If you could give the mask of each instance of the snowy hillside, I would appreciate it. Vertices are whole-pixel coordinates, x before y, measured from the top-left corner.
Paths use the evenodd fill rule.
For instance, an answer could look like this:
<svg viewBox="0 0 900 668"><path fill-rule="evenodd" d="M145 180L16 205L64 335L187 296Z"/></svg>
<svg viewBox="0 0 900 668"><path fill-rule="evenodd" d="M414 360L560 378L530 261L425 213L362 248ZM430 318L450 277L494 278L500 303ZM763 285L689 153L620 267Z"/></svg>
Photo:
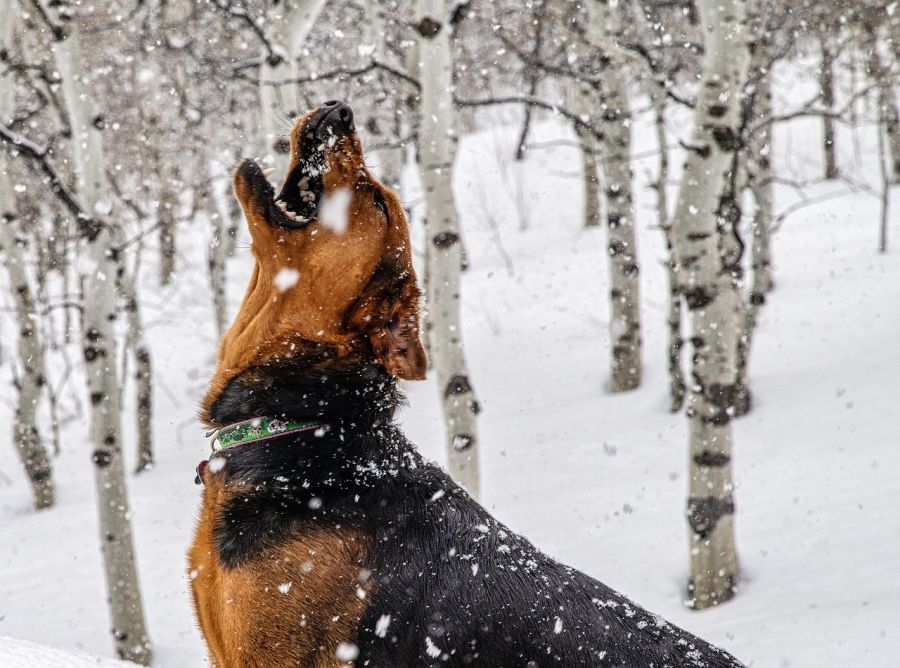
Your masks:
<svg viewBox="0 0 900 668"><path fill-rule="evenodd" d="M456 182L471 267L464 278L464 322L471 374L482 406L483 504L553 556L584 570L687 629L723 646L757 667L896 666L900 655L900 459L897 391L900 372L900 204L892 208L892 250L876 253L878 199L840 182L810 186L803 195L819 203L799 208L783 221L774 238L775 290L763 311L751 365L754 411L735 423L736 526L743 579L737 598L719 608L697 613L683 607L687 557L684 508L686 485L686 418L667 413L664 337L665 299L662 234L654 226L653 157L636 161L639 252L642 264L645 376L640 390L615 396L608 393L605 233L581 228L580 161L569 132L551 118L542 120L532 141L545 143L520 164L511 160L518 128L494 128L466 138L461 144ZM215 342L202 243L182 243L178 278L171 288L147 290L147 329L160 376L156 392L157 467L129 480L141 583L158 667L185 668L202 665L206 658L188 598L185 559L200 495L192 473L209 448L194 414L213 365ZM67 425L57 463L58 507L36 515L8 439L12 403L0 401L0 634L111 655L89 454L83 421ZM799 182L819 175L819 124L806 119L777 127L774 144L776 173ZM432 381L408 385L410 404L400 418L425 455L441 461L443 444L436 388ZM70 657L53 664L52 651L0 639L0 667L124 665ZM875 180L874 133L840 134L841 163L854 173ZM235 309L250 269L246 249L229 262L229 302ZM643 120L635 130L635 155L653 151L653 133ZM777 213L801 201L793 187L776 187ZM3 367L2 392L9 391L9 367ZM419 198L409 194L407 203L416 211Z"/></svg>

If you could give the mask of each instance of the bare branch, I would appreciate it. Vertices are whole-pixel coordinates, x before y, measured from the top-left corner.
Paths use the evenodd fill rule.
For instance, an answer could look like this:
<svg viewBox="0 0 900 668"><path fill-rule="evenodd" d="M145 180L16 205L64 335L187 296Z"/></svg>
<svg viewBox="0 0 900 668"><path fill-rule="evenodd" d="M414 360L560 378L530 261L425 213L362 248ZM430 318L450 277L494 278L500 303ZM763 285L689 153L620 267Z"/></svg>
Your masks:
<svg viewBox="0 0 900 668"><path fill-rule="evenodd" d="M344 77L353 77L360 76L374 70L382 70L410 84L417 89L421 88L419 81L401 70L374 58L371 62L357 67L340 67L321 73L314 73L307 76L275 81L261 80L259 84L270 86L278 86L290 84L307 84L329 79Z"/></svg>
<svg viewBox="0 0 900 668"><path fill-rule="evenodd" d="M49 179L51 189L75 217L82 220L89 220L90 218L65 184L54 167L47 158L48 148L39 146L28 139L12 131L4 125L0 124L0 136L10 153L14 155L18 153L36 162L43 172Z"/></svg>
<svg viewBox="0 0 900 668"><path fill-rule="evenodd" d="M463 107L476 107L509 104L522 104L549 110L569 120L577 126L584 129L601 141L604 137L603 132L585 120L579 115L566 109L561 105L551 103L541 99L529 96L502 96L504 97L474 99L468 100L454 97L454 103Z"/></svg>

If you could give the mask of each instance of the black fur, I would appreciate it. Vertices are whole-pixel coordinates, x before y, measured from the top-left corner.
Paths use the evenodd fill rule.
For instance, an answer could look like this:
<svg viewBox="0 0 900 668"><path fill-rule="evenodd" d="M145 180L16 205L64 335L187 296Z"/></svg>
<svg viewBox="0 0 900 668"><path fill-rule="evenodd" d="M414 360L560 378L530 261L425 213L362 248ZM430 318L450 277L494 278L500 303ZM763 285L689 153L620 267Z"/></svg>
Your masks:
<svg viewBox="0 0 900 668"><path fill-rule="evenodd" d="M440 469L424 461L391 421L400 396L392 378L379 365L339 363L324 349L303 358L253 369L234 379L212 408L215 421L230 422L260 415L322 420L331 426L223 451L224 474L254 490L224 509L215 536L224 566L237 567L307 526L362 529L373 541L366 568L377 581L356 639L360 653L355 665L387 668L430 666L528 667L547 666L688 666L733 667L742 665L730 655L655 616L589 576L558 563L495 520Z"/></svg>

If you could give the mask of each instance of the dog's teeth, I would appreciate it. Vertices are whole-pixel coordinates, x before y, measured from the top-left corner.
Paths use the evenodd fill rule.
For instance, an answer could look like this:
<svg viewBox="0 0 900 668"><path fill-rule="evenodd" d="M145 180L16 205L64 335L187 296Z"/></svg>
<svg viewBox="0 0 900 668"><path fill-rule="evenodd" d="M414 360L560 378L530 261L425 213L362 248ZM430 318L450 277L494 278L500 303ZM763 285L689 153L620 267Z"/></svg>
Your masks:
<svg viewBox="0 0 900 668"><path fill-rule="evenodd" d="M281 210L286 213L288 213L287 207L285 203L281 200L277 200L275 203L277 207Z"/></svg>
<svg viewBox="0 0 900 668"><path fill-rule="evenodd" d="M263 174L266 178L267 177L274 173L276 168L274 167L271 167L263 169Z"/></svg>
<svg viewBox="0 0 900 668"><path fill-rule="evenodd" d="M309 177L304 175L299 181L297 185L303 191L307 191L309 186Z"/></svg>

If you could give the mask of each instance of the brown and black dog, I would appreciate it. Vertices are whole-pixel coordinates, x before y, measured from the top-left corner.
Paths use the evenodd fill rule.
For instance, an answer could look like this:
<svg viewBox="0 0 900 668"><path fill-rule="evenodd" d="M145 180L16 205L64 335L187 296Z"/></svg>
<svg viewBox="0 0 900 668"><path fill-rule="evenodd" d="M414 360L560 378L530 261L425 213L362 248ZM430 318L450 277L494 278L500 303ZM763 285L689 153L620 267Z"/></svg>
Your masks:
<svg viewBox="0 0 900 668"><path fill-rule="evenodd" d="M237 169L233 184L248 221L256 265L236 320L221 342L216 371L201 409L205 423L237 437L197 471L205 487L201 514L189 560L194 605L213 662L218 668L371 666L380 668L431 666L531 667L542 666L740 666L733 657L646 611L591 577L554 561L494 519L440 469L422 459L392 421L401 400L396 379L422 379L426 360L419 336L418 292L405 216L396 196L368 172L349 106L332 100L301 118L292 132L292 163L277 198L258 164L246 159Z"/></svg>

